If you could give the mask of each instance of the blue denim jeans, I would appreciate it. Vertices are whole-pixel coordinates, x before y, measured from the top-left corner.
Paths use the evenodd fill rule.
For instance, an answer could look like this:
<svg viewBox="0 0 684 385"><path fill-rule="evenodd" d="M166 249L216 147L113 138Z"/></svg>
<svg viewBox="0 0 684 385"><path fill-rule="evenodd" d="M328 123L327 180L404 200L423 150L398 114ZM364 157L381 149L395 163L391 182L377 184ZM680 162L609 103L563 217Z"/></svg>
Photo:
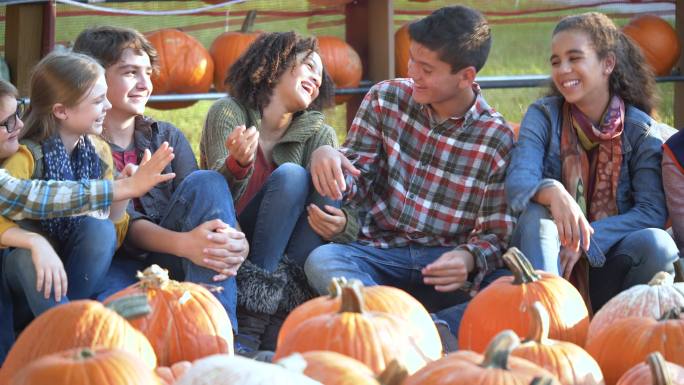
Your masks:
<svg viewBox="0 0 684 385"><path fill-rule="evenodd" d="M2 275L4 259L9 250L3 248L0 252L0 366L1 366L14 341L13 302L3 273Z"/></svg>
<svg viewBox="0 0 684 385"><path fill-rule="evenodd" d="M679 257L676 244L665 230L654 228L645 228L629 234L609 250L605 251L606 263L600 267L591 267L589 275L592 306L597 309L617 293L638 284L645 284L659 271L674 272L673 264ZM561 275L559 258L560 242L557 230L548 210L544 206L531 202L519 218L510 244L519 248L531 262L534 268Z"/></svg>
<svg viewBox="0 0 684 385"><path fill-rule="evenodd" d="M42 291L36 291L36 270L33 263L30 250L24 249L14 249L4 258L3 271L8 286L13 297L25 297L33 315L37 316L56 305L68 302L68 298L75 299L88 299L95 293L97 285L101 282L109 268L116 246L116 235L113 223L109 220L103 220L85 216L62 245L53 244L64 265L68 281L68 296L63 296L59 302L55 301L53 290L49 299L45 299Z"/></svg>
<svg viewBox="0 0 684 385"><path fill-rule="evenodd" d="M322 208L324 204L339 207L339 203L322 197L313 189L309 172L301 166L293 163L285 163L275 169L259 192L252 198L245 208L239 215L238 220L250 243L250 251L249 258L251 262L269 272L275 271L283 255L303 266L308 255L315 248L326 242L311 229L307 219L307 213L305 209L308 204L313 203Z"/></svg>
<svg viewBox="0 0 684 385"><path fill-rule="evenodd" d="M222 175L214 171L198 170L188 175L174 192L166 212L159 225L167 229L178 232L189 232L202 223L218 218L232 227L236 227L235 211L231 194L226 181ZM230 319L233 330L237 331L236 307L237 291L234 277L218 282L213 281L212 277L218 273L213 270L196 265L189 259L161 253L150 253L143 261L119 253L113 262L104 285L97 299L102 299L136 282L135 272L155 263L169 270L169 274L173 279L210 285L221 289L212 292L224 307Z"/></svg>
<svg viewBox="0 0 684 385"><path fill-rule="evenodd" d="M329 244L318 247L309 256L305 265L305 270L309 283L315 291L322 295L326 295L331 278L340 277L360 280L365 286L380 285L389 285L405 290L422 303L430 313L437 313L437 317L447 322L451 330L456 334L466 304L471 298L469 293L460 290L446 293L436 291L432 285L423 284L422 269L448 251L452 251L454 247L429 247L417 245L395 248L383 249L354 242L349 244ZM483 284L488 284L496 278L510 273L502 269L487 276Z"/></svg>

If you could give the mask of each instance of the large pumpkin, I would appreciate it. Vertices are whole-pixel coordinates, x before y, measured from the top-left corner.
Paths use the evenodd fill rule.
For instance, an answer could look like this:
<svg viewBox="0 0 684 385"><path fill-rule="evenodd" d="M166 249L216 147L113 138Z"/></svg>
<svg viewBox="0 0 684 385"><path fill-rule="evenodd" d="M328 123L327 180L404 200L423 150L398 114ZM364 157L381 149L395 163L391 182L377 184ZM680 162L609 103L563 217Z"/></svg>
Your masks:
<svg viewBox="0 0 684 385"><path fill-rule="evenodd" d="M121 349L133 354L151 369L155 368L157 362L153 348L144 335L130 325L128 321L114 311L105 307L99 302L87 300L79 300L70 302L50 309L39 316L29 324L19 336L9 353L0 371L0 384L5 384L22 368L32 361L47 355L69 349L81 347L95 348L100 347ZM147 310L137 306L118 310L128 317L135 317L144 314Z"/></svg>
<svg viewBox="0 0 684 385"><path fill-rule="evenodd" d="M518 357L526 359L546 369L557 377L563 385L603 385L603 376L598 364L584 349L570 342L552 340L548 338L549 320L548 312L539 302L535 302L530 310L533 318L532 327L525 341L513 350L512 355Z"/></svg>
<svg viewBox="0 0 684 385"><path fill-rule="evenodd" d="M506 330L497 335L486 349L484 356L472 351L460 350L450 354L439 360L430 363L416 373L407 378L401 385L489 385L528 384L537 377L554 378L552 374L539 366L524 359L510 356L511 352L519 343L518 337L511 330ZM555 378L551 384L559 384Z"/></svg>
<svg viewBox="0 0 684 385"><path fill-rule="evenodd" d="M212 354L233 353L233 339L231 323L224 308L214 295L202 286L188 282L179 282L169 279L168 271L154 264L138 275L140 281L106 299L105 303L135 295L146 294L152 311L146 316L129 321L132 325L146 336L154 348L160 366L167 366L180 361L192 361Z"/></svg>
<svg viewBox="0 0 684 385"><path fill-rule="evenodd" d="M502 256L513 275L499 278L473 298L466 309L460 325L458 340L460 349L482 352L493 336L506 329L512 329L519 335L525 335L533 323L528 313L534 302L539 301L548 312L551 320L549 331L549 338L571 342L579 346L584 346L589 324L589 314L581 295L568 281L556 275L541 271L535 271L527 260L517 248L511 248Z"/></svg>
<svg viewBox="0 0 684 385"><path fill-rule="evenodd" d="M589 327L588 338L594 337L606 328L611 326L616 320L632 316L657 318L664 314L666 310L684 306L684 283L674 283L674 277L666 272L658 272L648 284L634 286L620 293L611 299L594 315Z"/></svg>
<svg viewBox="0 0 684 385"><path fill-rule="evenodd" d="M152 75L152 81L154 88L153 94L180 94L207 93L211 87L214 70L214 63L208 52L199 41L184 32L174 29L163 29L150 33L147 38L157 51L159 59L159 70ZM164 109L170 109L186 107L196 102L156 102L148 104L153 108Z"/></svg>
<svg viewBox="0 0 684 385"><path fill-rule="evenodd" d="M349 286L342 289L340 311L336 313L319 315L302 323L288 334L282 343L278 345L274 358L276 360L297 352L301 353L314 350L327 350L337 352L356 359L367 365L376 374L381 373L390 362L395 359L411 373L421 368L430 360L438 359L442 354L431 355L418 340L420 337L405 319L388 313L364 311L363 296L358 287Z"/></svg>
<svg viewBox="0 0 684 385"><path fill-rule="evenodd" d="M684 365L684 318L679 309L673 309L658 319L643 317L630 317L619 320L596 336L587 340L586 350L596 359L602 369L607 385L614 385L619 378L633 366L645 360L648 354L655 351L660 352L666 360L679 365Z"/></svg>
<svg viewBox="0 0 684 385"><path fill-rule="evenodd" d="M395 49L394 53L395 57L395 77L404 78L408 77L408 69L409 53L410 37L408 29L410 24L409 22L398 29L395 33Z"/></svg>
<svg viewBox="0 0 684 385"><path fill-rule="evenodd" d="M376 286L364 287L360 281L347 282L344 278L334 278L329 287L329 295L317 297L302 304L293 310L286 318L280 330L278 337L278 344L282 343L288 334L299 325L312 317L324 314L336 313L339 309L341 301L341 292L344 287L351 285L357 285L363 294L364 308L369 311L386 312L405 318L412 325L419 336L417 341L424 346L430 357L436 357L442 354L441 341L433 320L421 303L403 290L393 287L380 285Z"/></svg>
<svg viewBox="0 0 684 385"><path fill-rule="evenodd" d="M617 385L684 385L684 367L667 362L659 352L654 352L649 354L645 362L640 363L633 367L628 371L618 380Z"/></svg>
<svg viewBox="0 0 684 385"><path fill-rule="evenodd" d="M622 30L628 36L641 48L647 62L652 67L655 74L660 76L669 75L672 68L676 63L679 58L681 46L675 30L668 22L657 16L653 15L641 15L631 20Z"/></svg>
<svg viewBox="0 0 684 385"><path fill-rule="evenodd" d="M59 385L161 385L160 381L153 371L132 354L123 350L102 348L94 350L87 348L76 348L45 356L32 362L17 373L9 385L38 385L42 384Z"/></svg>
<svg viewBox="0 0 684 385"><path fill-rule="evenodd" d="M335 84L336 88L354 88L359 86L361 79L363 70L361 60L357 52L348 44L344 40L331 36L321 36L317 38L321 57L324 66ZM352 97L348 95L340 95L335 98L336 103L340 104L345 102Z"/></svg>
<svg viewBox="0 0 684 385"><path fill-rule="evenodd" d="M216 37L209 50L211 56L215 64L214 68L213 79L214 88L219 91L226 91L226 87L224 83L227 77L230 68L235 62L248 48L256 39L260 33L258 32L252 32L252 30L256 16L256 11L253 10L248 12L240 30L241 31L225 32Z"/></svg>

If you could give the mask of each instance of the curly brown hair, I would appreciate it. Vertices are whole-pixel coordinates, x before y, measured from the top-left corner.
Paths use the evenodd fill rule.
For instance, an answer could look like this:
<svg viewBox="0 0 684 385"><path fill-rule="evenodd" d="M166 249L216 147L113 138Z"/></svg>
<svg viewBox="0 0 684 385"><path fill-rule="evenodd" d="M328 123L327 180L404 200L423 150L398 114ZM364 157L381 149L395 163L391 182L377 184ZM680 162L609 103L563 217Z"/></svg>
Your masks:
<svg viewBox="0 0 684 385"><path fill-rule="evenodd" d="M318 43L316 37L303 37L294 32L275 32L261 34L231 67L225 82L231 96L251 108L261 110L268 104L275 88L285 71L292 70L297 63L297 56L302 53L306 53L306 58L314 52L318 53ZM309 105L308 110L321 110L333 104L334 84L324 68L318 97Z"/></svg>
<svg viewBox="0 0 684 385"><path fill-rule="evenodd" d="M640 48L628 37L619 30L608 16L595 12L591 12L578 15L568 16L562 19L555 28L552 35L554 36L558 33L571 30L585 33L591 41L599 59L603 59L610 53L614 54L616 59L615 66L609 78L609 90L611 94L620 96L626 104L630 104L651 115L654 113L659 100L657 95L654 74L646 62ZM556 87L551 83L552 90L550 94L561 95Z"/></svg>

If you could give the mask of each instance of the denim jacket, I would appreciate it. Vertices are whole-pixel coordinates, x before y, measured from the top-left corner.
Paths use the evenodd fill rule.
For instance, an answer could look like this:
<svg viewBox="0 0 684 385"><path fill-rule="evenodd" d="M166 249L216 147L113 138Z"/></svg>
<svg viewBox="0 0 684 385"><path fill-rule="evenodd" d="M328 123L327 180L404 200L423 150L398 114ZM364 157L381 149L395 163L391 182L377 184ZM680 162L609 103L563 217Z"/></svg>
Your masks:
<svg viewBox="0 0 684 385"><path fill-rule="evenodd" d="M662 145L668 132L666 126L655 121L645 113L631 105L627 105L622 139L623 159L617 189L617 203L618 215L591 222L594 231L587 256L591 265L595 267L603 266L606 254L610 249L627 235L635 231L646 228L663 228L667 218L667 211L661 176ZM518 141L514 148L505 183L508 204L517 213L521 213L538 190L561 181L560 137L562 121L562 110L563 98L554 96L550 96L538 100L529 107L521 123Z"/></svg>

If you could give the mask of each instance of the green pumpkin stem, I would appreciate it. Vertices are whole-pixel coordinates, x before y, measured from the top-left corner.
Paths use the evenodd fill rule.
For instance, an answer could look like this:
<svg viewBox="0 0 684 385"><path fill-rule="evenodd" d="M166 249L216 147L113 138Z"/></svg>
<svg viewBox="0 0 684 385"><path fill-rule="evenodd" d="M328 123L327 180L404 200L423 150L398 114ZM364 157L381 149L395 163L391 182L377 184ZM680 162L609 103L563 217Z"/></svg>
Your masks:
<svg viewBox="0 0 684 385"><path fill-rule="evenodd" d="M92 348L84 347L86 348L79 349L76 353L75 357L73 357L77 360L85 360L90 359L95 357L95 353L90 349Z"/></svg>
<svg viewBox="0 0 684 385"><path fill-rule="evenodd" d="M556 383L553 378L549 377L535 377L530 384L531 385L553 385Z"/></svg>
<svg viewBox="0 0 684 385"><path fill-rule="evenodd" d="M519 285L525 283L530 283L538 280L542 278L534 271L534 269L528 260L520 250L515 247L511 247L504 253L502 257L507 266L512 272L514 276L513 284Z"/></svg>
<svg viewBox="0 0 684 385"><path fill-rule="evenodd" d="M257 13L257 11L255 10L249 10L245 18L241 27L240 32L245 33L251 32L253 28Z"/></svg>
<svg viewBox="0 0 684 385"><path fill-rule="evenodd" d="M494 338L490 343L487 348L484 355L484 359L480 366L484 368L494 368L508 370L508 359L511 353L520 343L518 336L511 330L504 330L494 337Z"/></svg>
<svg viewBox="0 0 684 385"><path fill-rule="evenodd" d="M659 321L675 320L679 320L681 316L682 311L684 311L684 307L674 307L664 313L658 320Z"/></svg>
<svg viewBox="0 0 684 385"><path fill-rule="evenodd" d="M382 385L400 385L408 376L408 372L404 366L395 359L393 359L386 367L384 371L377 377L377 381Z"/></svg>
<svg viewBox="0 0 684 385"><path fill-rule="evenodd" d="M648 355L646 360L648 364L651 371L652 376L654 385L672 385L673 383L667 367L667 363L661 353L656 351Z"/></svg>
<svg viewBox="0 0 684 385"><path fill-rule="evenodd" d="M364 311L363 295L359 286L355 285L347 285L342 288L340 313L347 312L359 313L363 313Z"/></svg>
<svg viewBox="0 0 684 385"><path fill-rule="evenodd" d="M548 344L549 340L548 340L550 325L550 320L548 312L543 305L539 301L535 301L529 310L532 320L530 330L526 338L526 341L534 341L540 344Z"/></svg>
<svg viewBox="0 0 684 385"><path fill-rule="evenodd" d="M126 319L130 320L148 315L151 311L151 309L146 294L138 294L120 298L112 301L105 305L108 308L114 311Z"/></svg>
<svg viewBox="0 0 684 385"><path fill-rule="evenodd" d="M674 276L666 272L662 271L658 272L654 276L648 283L649 286L662 286L673 285L674 283Z"/></svg>
<svg viewBox="0 0 684 385"><path fill-rule="evenodd" d="M158 289L163 288L171 281L169 277L168 270L164 269L157 265L154 264L144 269L143 272L138 271L136 275L140 282L140 286L142 290L146 290L150 288Z"/></svg>

